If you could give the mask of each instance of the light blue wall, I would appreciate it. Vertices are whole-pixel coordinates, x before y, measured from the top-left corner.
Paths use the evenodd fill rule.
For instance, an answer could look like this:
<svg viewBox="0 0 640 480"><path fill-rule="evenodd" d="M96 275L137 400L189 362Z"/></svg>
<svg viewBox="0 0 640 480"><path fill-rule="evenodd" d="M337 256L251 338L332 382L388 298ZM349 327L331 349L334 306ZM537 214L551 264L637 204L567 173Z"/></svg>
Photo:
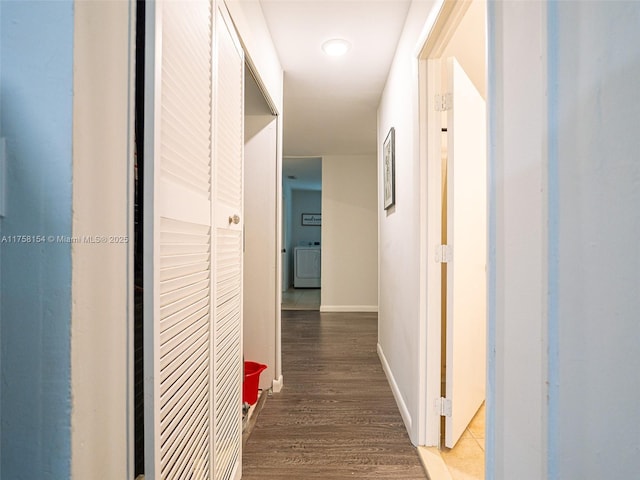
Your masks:
<svg viewBox="0 0 640 480"><path fill-rule="evenodd" d="M636 2L489 2L489 37L490 214L489 301L489 370L486 445L487 478L510 479L584 480L637 478L640 467L640 410L637 405L640 394L640 321L640 217L637 213L640 202L640 138L639 45L640 3Z"/></svg>
<svg viewBox="0 0 640 480"><path fill-rule="evenodd" d="M1 345L1 477L7 479L46 479L57 480L70 478L70 323L71 301L71 244L46 240L42 243L7 242L17 235L70 236L71 232L72 170L73 0L0 2L0 134L7 139L7 216L2 219L1 234L6 241L0 245L1 265L0 341Z"/></svg>
<svg viewBox="0 0 640 480"><path fill-rule="evenodd" d="M293 247L301 245L310 245L321 242L321 226L303 226L301 223L302 213L315 214L322 213L322 192L319 190L292 190L292 215L291 219L292 233L291 241Z"/></svg>
<svg viewBox="0 0 640 480"><path fill-rule="evenodd" d="M637 345L640 334L640 218L637 211L640 201L640 134L640 92L637 87L640 76L640 2L563 2L550 2L548 9L549 134L549 273L550 279L549 318L549 452L549 479L637 478L640 467L640 409L637 404L640 393L640 350Z"/></svg>

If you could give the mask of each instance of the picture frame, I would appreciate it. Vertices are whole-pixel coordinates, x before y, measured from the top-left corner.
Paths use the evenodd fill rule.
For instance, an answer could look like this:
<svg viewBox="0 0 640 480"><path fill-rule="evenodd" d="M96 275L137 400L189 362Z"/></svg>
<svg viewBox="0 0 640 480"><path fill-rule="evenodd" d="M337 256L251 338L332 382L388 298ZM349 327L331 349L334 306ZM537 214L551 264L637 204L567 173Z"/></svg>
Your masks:
<svg viewBox="0 0 640 480"><path fill-rule="evenodd" d="M383 179L384 197L383 204L385 211L395 204L395 128L392 127L389 131L383 145Z"/></svg>
<svg viewBox="0 0 640 480"><path fill-rule="evenodd" d="M321 226L322 215L319 213L301 213L301 226Z"/></svg>

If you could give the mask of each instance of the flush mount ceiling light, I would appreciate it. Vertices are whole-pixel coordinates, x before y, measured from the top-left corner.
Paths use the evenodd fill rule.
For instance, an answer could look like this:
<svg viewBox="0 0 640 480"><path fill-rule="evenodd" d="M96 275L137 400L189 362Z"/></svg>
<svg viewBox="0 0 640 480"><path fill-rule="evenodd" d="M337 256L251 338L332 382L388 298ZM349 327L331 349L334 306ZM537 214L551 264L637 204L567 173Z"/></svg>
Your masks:
<svg viewBox="0 0 640 480"><path fill-rule="evenodd" d="M343 39L336 38L327 41L322 44L322 49L327 55L332 56L341 56L347 53L351 46L349 42Z"/></svg>

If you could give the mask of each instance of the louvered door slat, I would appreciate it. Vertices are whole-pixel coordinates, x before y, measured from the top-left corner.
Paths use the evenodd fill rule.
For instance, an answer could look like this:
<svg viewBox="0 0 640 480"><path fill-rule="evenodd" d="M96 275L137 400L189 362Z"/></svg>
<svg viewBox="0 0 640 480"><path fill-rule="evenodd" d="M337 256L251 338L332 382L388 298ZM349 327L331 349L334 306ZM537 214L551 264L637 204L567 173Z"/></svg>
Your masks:
<svg viewBox="0 0 640 480"><path fill-rule="evenodd" d="M161 296L161 306L169 305L189 296L202 292L208 293L207 290L209 285L208 274L204 281L193 284L188 284L182 287L162 295ZM189 281L185 279L178 279L177 282L181 280L184 282Z"/></svg>
<svg viewBox="0 0 640 480"><path fill-rule="evenodd" d="M196 314L196 312L201 312L197 315L204 315L204 313L208 313L210 309L209 300L208 298L204 298L186 307L182 310L162 320L160 326L160 335L162 335L166 330L174 327L182 322L190 316Z"/></svg>
<svg viewBox="0 0 640 480"><path fill-rule="evenodd" d="M208 285L210 280L208 271L200 271L198 272L192 273L184 275L168 280L161 282L162 287L161 288L165 289L169 292L174 292L179 290L185 287L198 284L204 282Z"/></svg>
<svg viewBox="0 0 640 480"><path fill-rule="evenodd" d="M171 323L161 324L160 339L162 345L161 349L168 345L177 337L181 335L184 330L190 328L194 323L203 319L203 321L208 323L209 319L208 315L209 311L209 305L202 302L200 306L192 305L183 311L178 312L178 314L171 317Z"/></svg>
<svg viewBox="0 0 640 480"><path fill-rule="evenodd" d="M165 222L165 227L167 230L163 231L160 238L160 241L168 245L171 244L181 243L194 244L200 244L208 242L208 229L201 233L197 233L187 234L183 232L175 232L168 229L172 228Z"/></svg>
<svg viewBox="0 0 640 480"><path fill-rule="evenodd" d="M200 371L205 371L207 362L207 349L205 345L192 345L184 354L182 358L183 362L172 365L168 371L165 371L164 380L161 384L160 389L160 397L164 403L160 418L166 415L170 409L170 401L173 396L178 395L183 395L185 391L189 389L197 377Z"/></svg>
<svg viewBox="0 0 640 480"><path fill-rule="evenodd" d="M205 299L208 301L209 292L202 290L191 295L173 303L169 304L165 306L160 309L160 314L161 318L165 318L175 314L183 310L189 306L201 300Z"/></svg>
<svg viewBox="0 0 640 480"><path fill-rule="evenodd" d="M183 266L187 265L200 263L201 264L209 263L209 252L199 252L194 248L194 252L190 254L178 255L171 255L163 256L160 262L160 268L164 267Z"/></svg>
<svg viewBox="0 0 640 480"><path fill-rule="evenodd" d="M193 455L196 443L190 441L191 438L206 438L206 433L208 429L205 419L208 408L206 400L204 398L200 404L192 404L196 406L193 417L186 417L180 426L184 426L184 431L180 431L175 435L177 442L172 445L172 451L180 453L170 456L168 450L163 452L166 457L163 467L161 479L170 479L174 478L178 479L190 477L196 466L200 464L206 460L205 456L199 458Z"/></svg>
<svg viewBox="0 0 640 480"><path fill-rule="evenodd" d="M202 399L207 394L208 388L206 371L202 370L195 379L193 383L185 393L189 395L188 398L177 396L172 397L167 403L167 414L161 420L161 426L168 431L173 430L180 422L184 417L189 408L194 404L187 399L191 398L198 398Z"/></svg>
<svg viewBox="0 0 640 480"><path fill-rule="evenodd" d="M207 391L206 379L204 379L200 385L196 385L193 391L195 401L185 402L179 406L183 408L177 408L173 415L167 418L171 421L164 422L163 426L165 430L167 439L163 444L163 451L166 452L170 449L176 450L180 447L182 442L189 438L184 434L189 432L193 424L200 419L198 425L206 424L203 416L198 414L202 409L207 407ZM166 462L167 467L171 468L170 462ZM196 389L199 386L203 388L200 390Z"/></svg>
<svg viewBox="0 0 640 480"><path fill-rule="evenodd" d="M167 378L171 375L173 369L177 368L177 364L185 355L190 350L184 347L185 342L189 342L192 348L199 348L202 346L207 347L208 339L208 325L200 323L187 324L187 327L182 329L176 333L172 332L173 336L165 335L168 339L162 347L160 352L162 361L165 365L165 370Z"/></svg>

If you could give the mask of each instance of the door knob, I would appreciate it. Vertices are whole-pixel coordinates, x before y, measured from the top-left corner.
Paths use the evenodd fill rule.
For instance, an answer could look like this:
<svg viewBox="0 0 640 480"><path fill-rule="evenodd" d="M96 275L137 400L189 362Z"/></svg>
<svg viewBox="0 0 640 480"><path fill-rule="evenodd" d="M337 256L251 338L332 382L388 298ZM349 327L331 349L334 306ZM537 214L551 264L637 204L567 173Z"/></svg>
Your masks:
<svg viewBox="0 0 640 480"><path fill-rule="evenodd" d="M229 216L229 224L239 224L240 220L240 217L236 214L232 215L234 216Z"/></svg>

